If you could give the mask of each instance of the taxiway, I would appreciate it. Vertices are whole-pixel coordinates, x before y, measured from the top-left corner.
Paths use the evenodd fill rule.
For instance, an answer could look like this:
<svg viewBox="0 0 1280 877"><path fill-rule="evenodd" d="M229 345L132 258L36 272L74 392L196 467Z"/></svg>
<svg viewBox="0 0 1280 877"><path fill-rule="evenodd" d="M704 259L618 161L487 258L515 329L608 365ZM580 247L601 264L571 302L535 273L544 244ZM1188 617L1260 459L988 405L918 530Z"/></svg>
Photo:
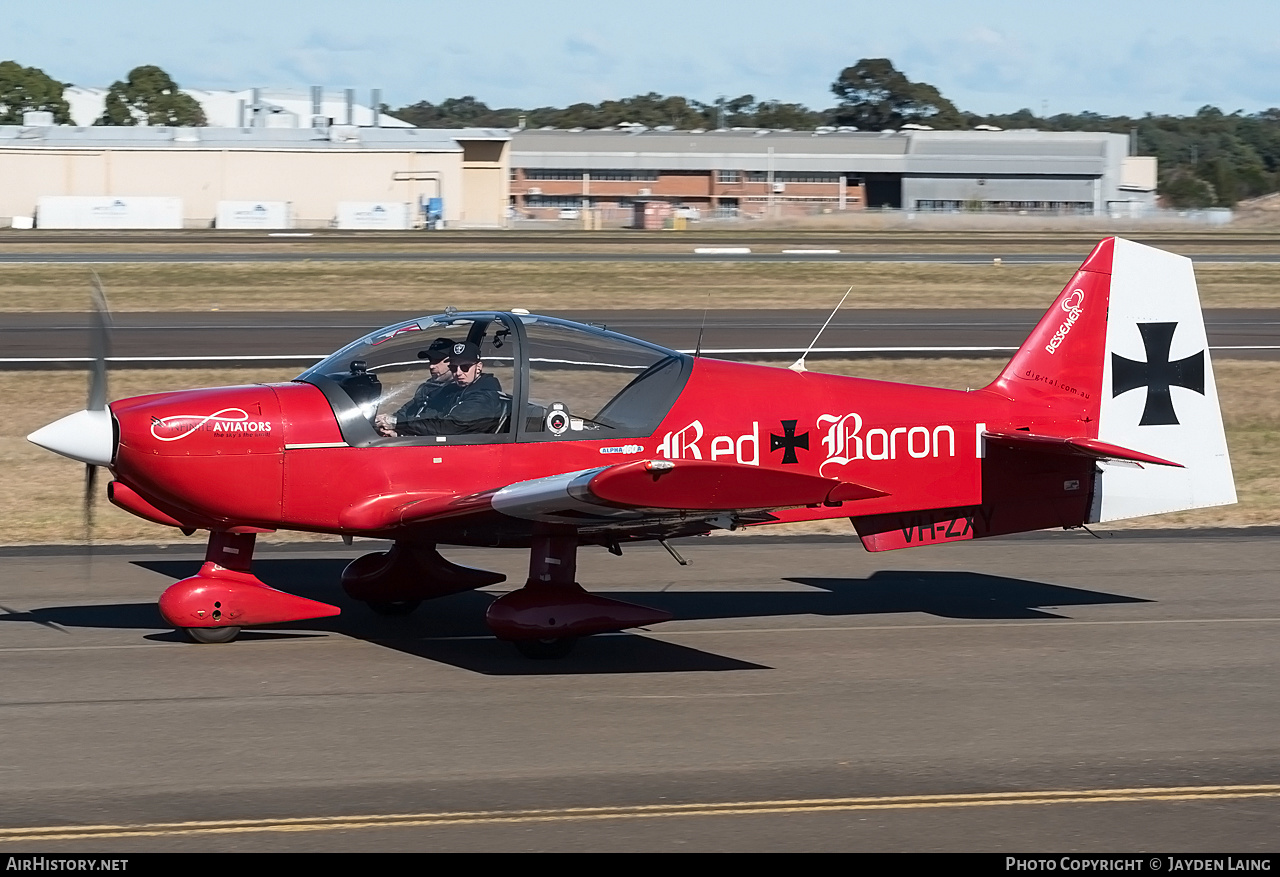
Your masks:
<svg viewBox="0 0 1280 877"><path fill-rule="evenodd" d="M853 537L687 539L680 547L693 565L679 568L657 546L580 555L579 580L590 587L672 610L679 620L646 631L588 639L564 661L528 662L488 635L481 618L492 593L464 594L430 603L409 619L382 619L339 593L338 572L362 547L304 545L261 549L255 569L272 585L343 605L340 618L251 633L229 646L191 646L163 626L154 605L160 591L198 566L200 547L0 550L0 722L6 755L0 768L0 850L834 850L1273 851L1280 812L1280 589L1275 588L1276 529L1048 534L888 554L866 555ZM512 587L524 577L524 553L457 549L452 558L505 572Z"/></svg>

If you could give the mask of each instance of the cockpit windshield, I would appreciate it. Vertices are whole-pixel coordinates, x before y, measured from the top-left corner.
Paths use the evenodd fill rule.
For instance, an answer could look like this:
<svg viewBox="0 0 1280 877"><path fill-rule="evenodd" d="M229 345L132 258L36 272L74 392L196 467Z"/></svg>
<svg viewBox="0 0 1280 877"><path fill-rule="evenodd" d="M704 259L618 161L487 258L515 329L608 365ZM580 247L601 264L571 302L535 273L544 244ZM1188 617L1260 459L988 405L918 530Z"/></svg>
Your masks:
<svg viewBox="0 0 1280 877"><path fill-rule="evenodd" d="M445 441L545 441L649 435L662 419L687 379L689 359L684 355L591 326L524 314L472 313L424 317L389 326L352 343L297 377L325 391L349 443Z"/></svg>

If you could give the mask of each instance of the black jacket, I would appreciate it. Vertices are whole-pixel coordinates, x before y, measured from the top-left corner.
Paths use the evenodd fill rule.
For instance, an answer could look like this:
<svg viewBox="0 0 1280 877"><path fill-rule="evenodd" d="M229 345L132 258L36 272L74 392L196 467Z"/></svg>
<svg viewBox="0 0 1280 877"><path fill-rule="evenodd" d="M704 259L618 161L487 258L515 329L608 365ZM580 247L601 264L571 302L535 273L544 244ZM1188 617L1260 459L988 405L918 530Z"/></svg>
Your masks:
<svg viewBox="0 0 1280 877"><path fill-rule="evenodd" d="M396 424L397 432L402 435L452 435L493 433L501 423L505 408L499 381L492 375L482 374L474 383L466 387L445 388L432 396L431 404L422 417Z"/></svg>
<svg viewBox="0 0 1280 877"><path fill-rule="evenodd" d="M412 398L399 408L394 415L397 425L433 415L430 409L441 407L433 402L441 392L447 390L455 390L457 386L451 375L447 373L439 377L434 377L421 384Z"/></svg>

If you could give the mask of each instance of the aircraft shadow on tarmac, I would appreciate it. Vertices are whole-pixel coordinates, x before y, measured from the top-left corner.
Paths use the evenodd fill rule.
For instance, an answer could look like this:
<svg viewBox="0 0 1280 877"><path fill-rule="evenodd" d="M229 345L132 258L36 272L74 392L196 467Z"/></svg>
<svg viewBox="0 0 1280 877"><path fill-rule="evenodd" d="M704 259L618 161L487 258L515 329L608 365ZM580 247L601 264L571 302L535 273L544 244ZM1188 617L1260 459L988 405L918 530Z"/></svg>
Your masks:
<svg viewBox="0 0 1280 877"><path fill-rule="evenodd" d="M495 595L481 592L462 593L430 602L409 617L383 618L345 596L338 582L346 559L269 559L256 560L255 571L270 586L343 607L341 616L241 632L245 641L306 637L309 630L331 632L487 675L565 675L599 673L673 672L769 669L763 666L635 634L589 637L568 657L554 661L529 661L492 636L483 622L484 611ZM682 621L795 616L844 617L879 614L922 613L953 619L1053 619L1065 616L1044 610L1055 607L1150 602L1140 598L971 572L931 571L878 571L865 578L797 577L786 579L811 590L608 592L610 596L666 610ZM34 622L55 628L82 627L130 629L167 629L154 602L50 607L23 612L0 611L0 621ZM194 574L200 561L134 561L138 566L176 580ZM180 633L168 632L148 635L152 641L180 641Z"/></svg>

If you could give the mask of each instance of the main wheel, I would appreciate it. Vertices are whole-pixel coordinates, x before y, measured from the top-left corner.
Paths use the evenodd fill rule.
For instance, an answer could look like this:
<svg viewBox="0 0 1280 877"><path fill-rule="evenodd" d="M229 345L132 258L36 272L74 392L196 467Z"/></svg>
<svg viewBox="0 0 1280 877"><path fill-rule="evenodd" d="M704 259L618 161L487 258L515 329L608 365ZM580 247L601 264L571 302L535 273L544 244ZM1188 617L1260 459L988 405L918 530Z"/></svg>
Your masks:
<svg viewBox="0 0 1280 877"><path fill-rule="evenodd" d="M421 604L421 600L405 600L403 601L366 601L369 608L377 614L385 616L406 616L413 613Z"/></svg>
<svg viewBox="0 0 1280 877"><path fill-rule="evenodd" d="M183 628L184 631L190 639L197 643L206 644L215 644L228 643L234 640L241 631L240 627L231 626L227 627L195 628Z"/></svg>
<svg viewBox="0 0 1280 877"><path fill-rule="evenodd" d="M565 637L531 640L517 640L513 643L515 647L524 657L537 660L563 658L572 652L577 642L577 637Z"/></svg>

